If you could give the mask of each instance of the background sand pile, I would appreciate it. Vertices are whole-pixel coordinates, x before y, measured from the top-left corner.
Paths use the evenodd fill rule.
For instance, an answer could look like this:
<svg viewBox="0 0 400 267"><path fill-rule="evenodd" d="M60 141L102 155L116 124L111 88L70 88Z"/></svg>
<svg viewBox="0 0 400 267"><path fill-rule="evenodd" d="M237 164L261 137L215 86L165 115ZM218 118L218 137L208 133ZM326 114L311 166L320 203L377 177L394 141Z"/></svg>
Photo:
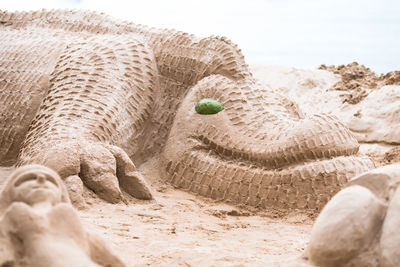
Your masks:
<svg viewBox="0 0 400 267"><path fill-rule="evenodd" d="M379 166L399 161L399 150L396 146L400 144L400 105L400 71L395 71L379 76L365 67L356 63L345 65L327 67L322 65L319 69L306 70L274 65L257 65L252 68L254 74L264 84L274 90L290 97L296 101L304 113L308 114L319 113L328 113L337 116L356 136L361 146L359 151L372 157L376 165Z"/></svg>

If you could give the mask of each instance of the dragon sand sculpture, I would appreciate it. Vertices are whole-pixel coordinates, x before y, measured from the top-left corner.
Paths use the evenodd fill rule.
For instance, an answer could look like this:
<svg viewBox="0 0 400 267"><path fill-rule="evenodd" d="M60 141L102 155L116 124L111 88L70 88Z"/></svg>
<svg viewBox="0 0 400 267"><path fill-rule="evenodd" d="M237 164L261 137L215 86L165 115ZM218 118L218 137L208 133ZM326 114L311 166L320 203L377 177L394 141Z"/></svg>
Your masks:
<svg viewBox="0 0 400 267"><path fill-rule="evenodd" d="M122 200L121 189L137 198L150 199L152 195L143 178L135 167L152 157L159 156L161 177L175 186L210 198L260 207L318 209L352 177L372 168L370 159L357 155L359 145L347 128L334 117L326 115L304 116L294 102L260 85L252 75L240 50L232 42L222 37L198 38L189 34L173 30L162 30L115 20L103 14L84 11L42 11L33 12L0 12L1 39L0 56L0 161L2 165L36 163L51 167L67 182L71 177L82 179L85 185L103 199L115 203ZM204 115L196 112L195 107L201 99L212 99L222 104L225 109L215 114Z"/></svg>

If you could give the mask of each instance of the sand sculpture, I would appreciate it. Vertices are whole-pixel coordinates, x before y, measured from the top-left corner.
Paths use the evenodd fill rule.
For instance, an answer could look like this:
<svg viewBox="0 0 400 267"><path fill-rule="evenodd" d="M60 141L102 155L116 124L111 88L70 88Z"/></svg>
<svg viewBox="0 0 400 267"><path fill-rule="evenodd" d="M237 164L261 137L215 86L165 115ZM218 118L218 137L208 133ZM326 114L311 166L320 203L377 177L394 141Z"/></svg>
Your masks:
<svg viewBox="0 0 400 267"><path fill-rule="evenodd" d="M63 182L56 172L46 167L39 165L26 165L15 170L8 179L7 183L0 196L0 266L27 266L31 267L52 266L116 266L120 267L125 266L113 253L103 240L94 234L86 231L83 227L76 212L70 203L67 191Z"/></svg>
<svg viewBox="0 0 400 267"><path fill-rule="evenodd" d="M151 199L151 192L133 163L140 164L152 157L160 157L162 177L175 186L215 199L262 207L318 209L352 177L374 167L369 158L357 156L358 143L345 126L334 117L322 115L304 116L294 102L260 85L253 77L239 48L224 37L198 38L189 34L172 30L162 30L115 20L103 14L81 11L59 11L16 12L0 12L2 42L0 52L1 75L0 110L0 163L5 164L39 163L54 168L67 182L69 177L80 177L85 185L107 201L115 203L122 199L121 188L137 198ZM210 99L220 102L224 109L219 113L207 115L197 113L194 106L203 99Z"/></svg>
<svg viewBox="0 0 400 267"><path fill-rule="evenodd" d="M400 226L400 190L399 186L400 180L400 163L379 168L362 174L350 181L346 187L336 195L332 199L324 208L317 219L312 230L308 252L311 262L317 266L381 266L385 267L398 266L400 259L400 254L398 249L400 245L400 239L397 233Z"/></svg>

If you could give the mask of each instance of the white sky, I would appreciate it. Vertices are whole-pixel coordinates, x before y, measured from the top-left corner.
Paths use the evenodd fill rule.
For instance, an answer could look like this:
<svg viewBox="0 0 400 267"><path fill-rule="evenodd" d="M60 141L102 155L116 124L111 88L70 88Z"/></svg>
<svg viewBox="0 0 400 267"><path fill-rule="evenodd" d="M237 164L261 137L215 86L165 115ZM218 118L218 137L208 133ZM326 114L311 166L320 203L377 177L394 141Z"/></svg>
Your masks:
<svg viewBox="0 0 400 267"><path fill-rule="evenodd" d="M239 45L249 63L277 64L308 68L316 67L321 64L345 64L356 61L379 73L400 69L400 1L396 0L195 0L133 0L129 1L115 0L108 1L98 0L0 0L0 10L27 10L61 8L75 8L101 11L120 19L162 28L173 28L201 36L216 35L226 36Z"/></svg>

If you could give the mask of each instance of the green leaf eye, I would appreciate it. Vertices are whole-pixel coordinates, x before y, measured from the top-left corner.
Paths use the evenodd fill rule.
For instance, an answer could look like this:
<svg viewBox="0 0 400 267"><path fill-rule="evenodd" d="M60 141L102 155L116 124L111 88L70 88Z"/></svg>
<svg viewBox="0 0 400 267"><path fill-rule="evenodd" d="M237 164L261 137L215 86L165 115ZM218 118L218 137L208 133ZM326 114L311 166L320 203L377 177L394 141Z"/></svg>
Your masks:
<svg viewBox="0 0 400 267"><path fill-rule="evenodd" d="M209 99L202 99L196 104L195 109L197 113L202 114L215 114L223 110L224 109L223 105L219 102L215 100Z"/></svg>

